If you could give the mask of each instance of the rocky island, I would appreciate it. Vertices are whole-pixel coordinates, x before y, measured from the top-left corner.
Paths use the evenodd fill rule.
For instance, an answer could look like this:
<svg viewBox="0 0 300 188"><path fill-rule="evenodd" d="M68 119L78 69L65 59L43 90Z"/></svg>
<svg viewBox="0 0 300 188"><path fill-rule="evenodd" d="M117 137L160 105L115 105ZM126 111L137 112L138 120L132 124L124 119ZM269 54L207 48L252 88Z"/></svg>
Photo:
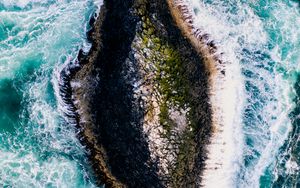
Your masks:
<svg viewBox="0 0 300 188"><path fill-rule="evenodd" d="M78 127L80 131L79 136L88 151L90 162L100 185L104 184L108 187L199 187L201 183L201 176L207 156L206 148L212 131L212 111L209 100L209 78L211 74L201 50L191 43L174 12L175 8L167 0L110 0L104 2L99 15L91 19L90 23L92 27L88 34L92 46L90 51L86 54L81 52L78 57L80 65L72 73L70 77L71 98L76 114Z"/></svg>

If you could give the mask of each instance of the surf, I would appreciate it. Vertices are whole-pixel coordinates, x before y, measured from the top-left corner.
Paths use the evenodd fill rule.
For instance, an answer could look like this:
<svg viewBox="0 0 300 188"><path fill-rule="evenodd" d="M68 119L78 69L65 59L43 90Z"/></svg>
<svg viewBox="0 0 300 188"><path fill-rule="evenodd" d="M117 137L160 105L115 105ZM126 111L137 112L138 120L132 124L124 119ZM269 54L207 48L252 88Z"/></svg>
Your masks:
<svg viewBox="0 0 300 188"><path fill-rule="evenodd" d="M175 0L174 4L178 6L188 26L189 34L197 38L200 44L193 45L197 48L209 48L213 42L215 49L212 54L199 51L204 57L213 56L215 61L210 61L210 67L215 67L215 71L211 71L211 105L213 109L214 131L208 148L206 164L202 177L202 186L207 187L234 187L238 186L249 187L271 186L276 180L277 175L274 166L280 159L281 148L288 139L292 126L289 114L295 106L294 100L295 94L293 86L295 82L295 71L299 58L295 53L297 44L298 30L291 24L297 22L299 14L298 3L291 1L286 2L272 1L247 2L239 1L180 0ZM293 47L291 53L287 50Z"/></svg>
<svg viewBox="0 0 300 188"><path fill-rule="evenodd" d="M66 65L68 59L76 59L79 50L86 47L88 42L85 34L89 28L88 22L92 15L99 11L102 1L83 0L73 1L41 1L37 0L19 1L2 1L0 3L0 50L1 54L0 61L0 99L4 106L0 114L0 185L18 187L42 187L46 186L65 187L95 187L94 179L87 161L85 150L77 138L75 127L66 118L67 106L61 101L62 93L58 91L62 81L60 76L61 71ZM8 93L16 93L9 97Z"/></svg>

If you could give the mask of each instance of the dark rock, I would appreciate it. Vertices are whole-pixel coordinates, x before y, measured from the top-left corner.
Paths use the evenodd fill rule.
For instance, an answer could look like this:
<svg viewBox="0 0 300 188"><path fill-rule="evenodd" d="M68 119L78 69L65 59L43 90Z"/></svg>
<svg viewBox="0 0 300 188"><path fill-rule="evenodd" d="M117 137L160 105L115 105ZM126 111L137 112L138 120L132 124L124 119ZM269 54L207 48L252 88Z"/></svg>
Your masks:
<svg viewBox="0 0 300 188"><path fill-rule="evenodd" d="M104 183L108 187L176 187L198 187L206 155L206 149L211 131L211 111L208 101L208 75L200 56L176 26L170 14L165 0L106 0L97 19L91 18L90 23L95 25L88 33L88 38L92 44L92 48L87 55L80 51L78 57L81 67L75 69L68 80L73 79L79 80L84 83L81 89L73 91L74 97L80 101L79 106L72 105L75 108L83 108L85 113L91 116L90 122L80 122L79 113L75 118L80 131L79 136L89 152L90 161L100 185ZM180 145L189 145L188 149L176 151L176 155L183 155L182 159L176 162L176 169L170 165L172 172L172 177L159 177L156 161L151 161L147 136L143 131L143 120L146 110L139 104L144 102L134 98L133 87L129 82L135 73L129 69L126 61L130 60L134 63L133 52L131 48L132 43L138 31L137 24L139 20L144 20L148 24L142 27L148 28L148 34L152 35L155 31L159 37L157 43L162 39L176 48L184 62L184 73L187 78L189 86L188 96L191 109L189 113L190 118L193 122L193 136L181 141L173 138L171 142ZM144 9L139 8L135 15L136 6L142 4ZM152 23L157 31L147 27ZM168 51L167 55L173 53ZM73 92L68 88L69 93Z"/></svg>

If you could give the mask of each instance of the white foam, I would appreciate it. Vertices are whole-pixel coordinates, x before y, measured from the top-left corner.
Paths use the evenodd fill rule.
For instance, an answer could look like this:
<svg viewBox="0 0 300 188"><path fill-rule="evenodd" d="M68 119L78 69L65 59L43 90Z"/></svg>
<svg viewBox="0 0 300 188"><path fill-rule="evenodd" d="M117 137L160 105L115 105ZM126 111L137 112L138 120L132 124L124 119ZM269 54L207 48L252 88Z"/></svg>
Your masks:
<svg viewBox="0 0 300 188"><path fill-rule="evenodd" d="M60 187L96 187L90 182L91 178L83 167L86 163L84 157L85 151L76 136L76 132L73 126L67 126L63 118L65 114L63 113L64 105L60 100L58 93L54 98L54 93L48 92L53 89L57 91L58 81L59 77L54 70L61 70L54 68L60 66L66 61L59 61L59 58L64 55L75 58L78 53L79 49L83 46L86 51L90 46L85 45L86 39L86 32L85 27L88 22L88 18L94 10L90 6L92 2L87 0L69 1L54 1L49 6L39 5L40 2L46 4L48 1L23 1L19 0L11 1L0 1L0 3L4 2L5 8L0 13L0 24L6 28L8 37L0 41L0 80L13 79L18 76L21 77L34 67L33 73L27 77L21 88L16 88L24 94L22 103L23 107L20 117L22 126L16 131L16 135L12 135L5 133L0 133L0 186L27 187L45 187L49 186ZM27 9L20 11L16 11L11 7L16 6ZM27 5L37 3L31 7ZM28 42L24 39L28 35ZM52 76L57 76L52 81ZM99 0L95 1L99 4Z"/></svg>
<svg viewBox="0 0 300 188"><path fill-rule="evenodd" d="M2 2L0 1L2 3L6 6L8 7L9 6L17 6L21 8L22 8L26 7L29 3L36 2L38 1L36 0L3 0Z"/></svg>
<svg viewBox="0 0 300 188"><path fill-rule="evenodd" d="M273 155L277 152L279 147L287 137L289 131L290 123L287 116L291 102L285 94L291 91L287 83L283 80L280 75L274 77L269 71L260 66L268 66L267 61L260 59L265 57L256 57L255 52L264 53L269 38L262 21L253 11L254 2L243 3L239 1L211 1L213 2L194 0L174 0L179 4L184 5L188 7L188 12L183 12L187 16L192 15L191 21L195 34L208 34L208 38L207 42L214 41L217 47L217 56L224 64L217 64L213 65L219 70L211 81L211 103L213 110L213 120L215 131L211 139L211 143L208 147L208 158L204 172L202 185L205 187L235 187L237 184L248 187L259 187L259 179L268 165L274 160ZM260 101L252 101L249 103L246 99L257 100L254 93L244 91L246 81L254 85L258 90L263 100L267 100L265 104L261 103L262 109L257 109L256 115L261 115L263 119L253 122L254 129L245 124L244 108L256 108L255 103ZM253 151L247 146L244 139L244 135L255 137L255 149L262 155L254 166L246 168L243 164L244 157ZM257 78L245 78L241 73L242 68L246 70L250 70L257 74ZM245 54L242 49L247 49L251 55ZM220 70L225 70L225 76L221 74ZM272 83L274 78L277 83ZM237 178L242 177L247 180ZM270 91L266 90L270 87ZM276 120L272 120L275 116Z"/></svg>
<svg viewBox="0 0 300 188"><path fill-rule="evenodd" d="M267 20L265 20L267 26L276 32L277 36L270 39L274 45L274 47L270 52L271 58L277 63L276 67L281 70L275 73L274 90L275 90L273 95L277 97L278 102L273 102L273 106L265 109L265 113L269 115L265 117L269 127L264 128L269 131L269 138L264 141L258 148L261 154L260 158L254 166L246 173L246 177L243 185L250 187L259 187L259 177L264 174L265 169L269 164L275 166L277 160L281 161L278 148L283 145L292 129L291 121L287 115L295 108L295 103L292 101L296 95L293 87L295 83L294 73L299 67L299 37L300 39L299 29L296 25L300 24L298 4L290 2L280 2L272 1L268 6L273 7L269 13L271 17ZM295 172L295 163L289 163L289 160L286 165L286 172L291 173ZM277 177L281 171L277 166L273 172L275 177ZM297 141L289 141L289 144ZM288 49L287 54L283 51ZM271 116L276 117L273 121ZM283 157L289 153L287 153L282 155Z"/></svg>
<svg viewBox="0 0 300 188"><path fill-rule="evenodd" d="M70 187L74 187L74 182L76 182L78 178L76 173L81 170L79 165L74 161L70 161L69 159L59 156L54 157L50 157L44 162L39 162L39 157L35 156L32 152L21 156L15 153L7 152L1 152L0 155L1 160L0 161L1 170L0 173L0 186L7 187L13 186L14 187L45 187L50 186L66 188ZM87 183L84 187L96 187L91 184Z"/></svg>
<svg viewBox="0 0 300 188"><path fill-rule="evenodd" d="M197 9L199 10L197 15L192 13L194 20L193 22L194 30L200 30L204 33L209 33L209 40L213 40L218 48L219 52L225 52L224 55L219 57L226 65L221 65L217 64L213 65L221 70L225 70L225 76L221 72L217 72L216 76L212 78L211 87L211 102L213 113L213 121L214 131L211 139L211 143L208 147L208 157L203 175L203 180L202 185L205 187L232 187L234 182L234 175L239 169L242 153L242 148L241 148L243 140L241 128L241 113L244 101L243 80L240 71L239 61L234 50L240 47L237 40L238 35L233 29L231 25L227 25L223 17L217 17L212 13L213 7L206 6L204 3L193 1L186 1L186 3L191 5L190 10ZM217 12L221 10L213 10ZM251 38L251 35L246 36Z"/></svg>

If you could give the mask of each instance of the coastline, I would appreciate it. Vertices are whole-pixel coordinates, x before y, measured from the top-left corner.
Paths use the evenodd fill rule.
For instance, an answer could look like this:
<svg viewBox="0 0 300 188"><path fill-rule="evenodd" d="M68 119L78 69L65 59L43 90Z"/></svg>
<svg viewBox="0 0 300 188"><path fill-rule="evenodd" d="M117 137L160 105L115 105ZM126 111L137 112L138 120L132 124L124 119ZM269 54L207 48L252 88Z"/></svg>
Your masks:
<svg viewBox="0 0 300 188"><path fill-rule="evenodd" d="M193 24L193 18L190 11L188 7L184 2L183 0L166 0L168 4L170 12L172 16L174 21L183 34L190 42L195 49L202 57L207 70L209 71L210 75L210 77L215 77L218 71L216 65L215 67L216 62L220 61L215 53L217 49L213 42L210 42L207 34L201 34L201 31L196 29ZM209 81L212 82L212 80Z"/></svg>
<svg viewBox="0 0 300 188"><path fill-rule="evenodd" d="M94 92L93 89L96 82L91 76L94 66L93 64L96 60L97 56L101 49L101 37L100 28L105 17L106 9L104 5L100 5L99 15L94 14L89 23L92 27L87 33L89 42L92 44L91 48L87 54L82 50L79 51L77 58L75 60L75 66L69 65L63 68L60 74L60 92L62 96L62 102L68 106L68 113L65 113L67 117L77 129L77 134L78 138L86 150L93 173L96 183L100 186L104 185L104 181L107 187L126 187L116 179L111 173L107 164L105 151L102 146L98 141L94 132L93 114L91 111L90 102L90 94Z"/></svg>
<svg viewBox="0 0 300 188"><path fill-rule="evenodd" d="M219 51L218 47L214 42L210 35L200 28L198 28L194 22L196 18L196 16L189 6L188 1L182 0L167 0L172 15L178 26L181 30L183 35L187 38L197 51L203 57L206 68L209 72L209 90L210 102L212 109L212 135L210 139L210 143L207 146L207 158L203 172L201 185L205 187L217 187L216 182L221 182L222 186L231 187L232 181L231 176L238 167L238 158L236 157L241 155L239 150L234 147L241 141L233 135L239 131L235 124L240 122L235 122L238 115L236 111L237 106L233 105L235 98L240 98L237 94L243 93L240 84L233 80L233 75L239 77L239 73L231 62L224 61L222 57L224 55L222 51ZM234 153L238 155L233 157Z"/></svg>
<svg viewBox="0 0 300 188"><path fill-rule="evenodd" d="M194 141L195 144L193 154L187 155L192 160L194 160L193 166L191 170L186 172L188 177L190 183L178 185L182 187L192 186L195 187L201 187L202 178L202 174L205 167L205 162L207 159L207 148L212 132L213 134L212 125L212 110L209 97L210 97L209 90L210 80L209 80L211 73L205 63L206 59L190 41L182 32L184 31L172 15L173 8L170 8L167 0L161 0L153 8L161 13L159 16L165 26L167 31L164 37L167 37L169 42L176 46L181 56L185 59L184 66L188 78L189 92L190 104L192 109L189 113L194 119L192 118L195 130ZM176 184L174 187L179 187ZM151 4L155 5L153 1ZM162 30L160 33L164 33Z"/></svg>
<svg viewBox="0 0 300 188"><path fill-rule="evenodd" d="M87 55L81 51L78 56L79 67L72 75L70 83L73 102L76 108L79 138L87 150L91 165L99 185L105 185L109 187L157 187L200 186L207 151L206 146L208 145L211 132L211 110L208 90L209 76L211 72L207 70L201 62L206 62L198 51L181 32L179 23L172 18L166 1L134 1L122 2L115 0L110 2L105 1L96 20L91 19L92 30L88 32L88 38L92 44L91 49ZM145 91L141 88L148 85L137 86L143 90L136 90L137 79L144 80L143 72L140 72L144 62L150 62L151 67L151 59L136 58L134 54L141 49L139 36L142 31L146 37L152 29L153 27L155 35L160 38L157 50L164 54L171 49L171 54L167 57L177 54L184 63L180 64L185 81L188 85L184 105L188 105L188 111L177 110L173 107L169 107L170 119L173 115L181 117L174 128L175 137L169 137L163 142L158 142L153 138L162 139L164 135L158 135L157 130L146 123L150 116L146 104L155 102L143 97ZM172 162L155 151L157 147L173 156ZM161 118L161 106L159 111L153 111L155 116ZM145 28L143 23L147 23L146 32L137 28ZM153 92L162 90L155 86ZM163 94L159 98L161 105ZM153 160L156 156L160 161ZM179 138L180 142L173 142ZM168 149L169 144L174 145ZM148 41L145 47L149 47ZM170 169L166 171L161 168ZM188 149L184 149L186 144Z"/></svg>
<svg viewBox="0 0 300 188"><path fill-rule="evenodd" d="M129 136L121 135L130 133L130 125L123 130L114 129L109 122L108 127L100 127L101 122L108 122L115 120L119 121L118 117L123 116L121 121L126 124L130 118L126 117L131 110L130 104L123 104L124 101L130 102L130 92L125 84L120 85L120 88L116 87L118 83L111 84L107 83L108 88L100 87L98 77L105 82L122 82L120 75L120 70L118 65L110 66L108 61L105 65L99 63L105 62L110 57L115 57L115 63L118 63L118 58L123 59L127 56L128 44L131 44L130 40L124 36L124 44L116 44L121 40L115 40L115 37L122 37L120 34L113 31L127 30L125 23L120 23L123 19L127 19L127 25L132 26L135 32L135 24L129 22L134 22L134 16L129 10L133 3L132 1L122 3L118 1L112 2L105 1L101 9L100 14L93 25L93 29L88 33L88 37L92 44L90 52L86 55L79 56L79 61L83 66L75 75L73 81L80 83L81 87L73 89L74 96L80 116L80 127L83 131L83 138L88 139L82 143L88 146L90 160L99 185L105 185L109 187L129 187L125 169L121 162L129 164L132 159L137 158L136 160L141 162L133 168L132 164L127 167L135 173L136 170L142 172L144 179L140 178L139 182L131 182L134 186L145 185L147 180L150 186L152 181L156 188L160 186L156 174L143 168L153 167L147 161L147 154L146 143L143 138L143 134L139 130L132 127L133 136ZM125 146L124 139L135 141L136 139L140 142L134 147L139 150L140 154L128 151L127 156L118 155L120 147ZM97 111L104 113L107 106L115 106L112 110L117 110L109 114L118 116L116 117L107 117L97 114ZM126 49L110 56L112 50L119 47ZM119 138L115 137L110 137L109 132L114 133L121 134ZM117 97L116 101L111 101L107 97L112 98ZM112 26L111 20L119 24ZM129 29L128 37L133 34ZM103 70L107 70L103 74L99 75ZM119 112L118 108L125 108ZM129 179L135 175L128 175ZM115 79L110 79L111 76L115 76ZM101 101L100 97L106 98ZM112 172L121 170L123 172ZM100 92L108 93L103 95ZM111 161L116 161L113 165ZM121 151L126 152L125 148ZM114 72L112 75L110 71ZM102 102L107 104L101 104ZM118 159L113 158L114 156Z"/></svg>

